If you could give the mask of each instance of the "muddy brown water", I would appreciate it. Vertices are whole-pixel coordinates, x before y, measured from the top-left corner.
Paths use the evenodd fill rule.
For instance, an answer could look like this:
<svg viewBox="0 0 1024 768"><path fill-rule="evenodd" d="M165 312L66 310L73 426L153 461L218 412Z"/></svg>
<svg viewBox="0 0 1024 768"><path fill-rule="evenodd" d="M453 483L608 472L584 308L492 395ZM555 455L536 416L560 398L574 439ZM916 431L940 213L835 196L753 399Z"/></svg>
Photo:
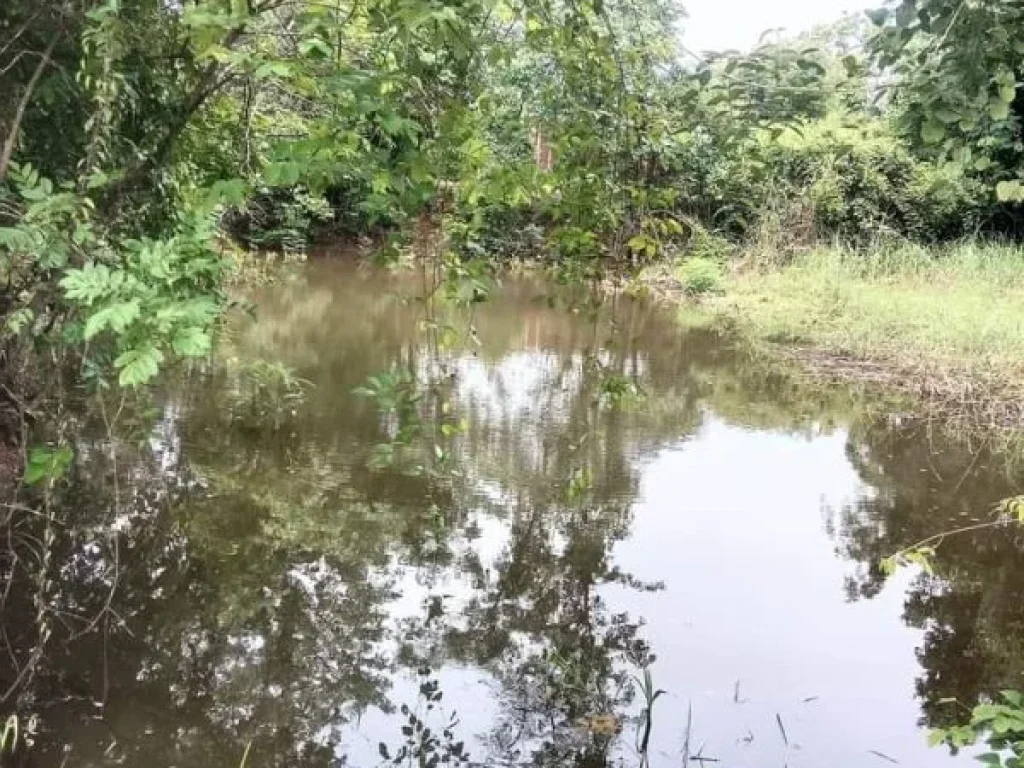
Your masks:
<svg viewBox="0 0 1024 768"><path fill-rule="evenodd" d="M1022 488L1011 462L991 452L984 437L958 438L892 404L816 384L770 365L709 331L683 329L669 311L624 298L595 309L542 282L511 279L473 314L472 333L463 314L424 323L419 279L328 262L302 267L254 295L258 315L232 324L213 362L171 384L154 413L126 409L116 436L116 467L107 435L80 438L75 476L60 500L67 520L49 566L57 578L46 594L53 636L31 673L20 677L36 646L34 587L24 582L6 599L3 686L33 736L17 763L36 766L240 766L287 766L380 765L406 743L407 706L442 740L423 762L463 750L478 765L640 765L643 666L656 690L648 752L650 766L681 766L686 756L713 758L719 766L934 766L969 761L926 746L927 729L960 719L958 710L1001 688L1023 686L1024 551L1007 531L961 536L943 543L932 575L909 570L885 577L877 562L903 545L988 515L992 504ZM389 369L432 382L415 406L417 424L403 447L386 448L403 425L352 390Z"/></svg>

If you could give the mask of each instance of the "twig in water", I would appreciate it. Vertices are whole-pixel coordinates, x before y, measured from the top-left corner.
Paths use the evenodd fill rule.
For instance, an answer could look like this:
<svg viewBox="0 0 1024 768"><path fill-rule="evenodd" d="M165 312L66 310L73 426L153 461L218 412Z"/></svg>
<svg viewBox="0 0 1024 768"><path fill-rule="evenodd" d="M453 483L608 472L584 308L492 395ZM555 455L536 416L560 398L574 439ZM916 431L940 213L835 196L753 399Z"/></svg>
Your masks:
<svg viewBox="0 0 1024 768"><path fill-rule="evenodd" d="M784 743L788 748L789 744L789 741L787 733L782 720L780 714L776 713L776 720Z"/></svg>
<svg viewBox="0 0 1024 768"><path fill-rule="evenodd" d="M709 757L705 757L703 754L705 744L702 744L697 754L691 758L690 757L691 761L700 763L702 765L706 762L710 762L715 763L719 762L719 758Z"/></svg>
<svg viewBox="0 0 1024 768"><path fill-rule="evenodd" d="M877 750L872 749L868 752L874 755L893 764L900 764L899 761Z"/></svg>
<svg viewBox="0 0 1024 768"><path fill-rule="evenodd" d="M737 680L734 687L734 703L739 704L743 704L747 703L750 699L740 699L740 687L741 681Z"/></svg>
<svg viewBox="0 0 1024 768"><path fill-rule="evenodd" d="M690 761L690 749L692 729L692 701L688 705L688 710L683 752L683 765L686 766Z"/></svg>

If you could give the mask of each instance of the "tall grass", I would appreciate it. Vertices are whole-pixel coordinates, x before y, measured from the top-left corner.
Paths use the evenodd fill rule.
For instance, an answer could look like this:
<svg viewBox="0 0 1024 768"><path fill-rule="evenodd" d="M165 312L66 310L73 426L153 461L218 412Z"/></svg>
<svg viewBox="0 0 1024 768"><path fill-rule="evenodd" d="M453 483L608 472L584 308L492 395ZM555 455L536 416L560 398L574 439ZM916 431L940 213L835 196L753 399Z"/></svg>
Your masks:
<svg viewBox="0 0 1024 768"><path fill-rule="evenodd" d="M857 252L840 246L813 248L778 268L739 272L731 281L723 305L763 337L806 343L835 352L893 363L935 374L967 374L1004 379L1024 375L1024 249L1009 244L967 242L937 249L905 244L881 244Z"/></svg>
<svg viewBox="0 0 1024 768"><path fill-rule="evenodd" d="M839 245L823 245L791 251L777 251L772 259L763 248L736 262L720 296L704 299L698 307L684 305L680 319L689 325L695 314L750 339L788 343L806 365L832 378L866 380L928 399L936 412L973 427L994 425L1024 427L1024 247L995 242L965 242L936 248L904 243L879 242L870 247L853 249Z"/></svg>

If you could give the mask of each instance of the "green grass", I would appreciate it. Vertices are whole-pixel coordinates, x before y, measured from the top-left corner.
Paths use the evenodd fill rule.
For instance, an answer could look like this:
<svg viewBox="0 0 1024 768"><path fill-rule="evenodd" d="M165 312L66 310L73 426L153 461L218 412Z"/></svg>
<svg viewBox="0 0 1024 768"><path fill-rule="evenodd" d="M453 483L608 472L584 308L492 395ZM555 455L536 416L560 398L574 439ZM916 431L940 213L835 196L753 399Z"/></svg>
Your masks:
<svg viewBox="0 0 1024 768"><path fill-rule="evenodd" d="M742 333L766 340L797 343L809 349L883 365L893 377L917 379L905 383L923 391L957 393L963 399L989 396L994 390L1024 390L1024 248L992 243L967 243L940 248L905 245L883 245L857 252L839 247L819 247L780 267L736 270L725 282L725 295L707 303L713 313L732 322Z"/></svg>

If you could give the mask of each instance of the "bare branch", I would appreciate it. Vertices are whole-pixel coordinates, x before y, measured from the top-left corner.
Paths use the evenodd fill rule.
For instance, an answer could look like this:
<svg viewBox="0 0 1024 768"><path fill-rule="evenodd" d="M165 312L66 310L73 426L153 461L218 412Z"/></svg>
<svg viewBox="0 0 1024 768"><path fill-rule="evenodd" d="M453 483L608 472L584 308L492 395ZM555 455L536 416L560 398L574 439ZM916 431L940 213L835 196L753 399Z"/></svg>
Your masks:
<svg viewBox="0 0 1024 768"><path fill-rule="evenodd" d="M21 36L34 21L42 14L42 10L38 10L33 14L18 28L10 39L0 49L0 54L6 53L6 52Z"/></svg>
<svg viewBox="0 0 1024 768"><path fill-rule="evenodd" d="M0 184L5 180L23 117L35 89L49 63L54 50L63 32L59 30L53 37L50 42L26 87L25 91L19 103L0 157Z"/></svg>

